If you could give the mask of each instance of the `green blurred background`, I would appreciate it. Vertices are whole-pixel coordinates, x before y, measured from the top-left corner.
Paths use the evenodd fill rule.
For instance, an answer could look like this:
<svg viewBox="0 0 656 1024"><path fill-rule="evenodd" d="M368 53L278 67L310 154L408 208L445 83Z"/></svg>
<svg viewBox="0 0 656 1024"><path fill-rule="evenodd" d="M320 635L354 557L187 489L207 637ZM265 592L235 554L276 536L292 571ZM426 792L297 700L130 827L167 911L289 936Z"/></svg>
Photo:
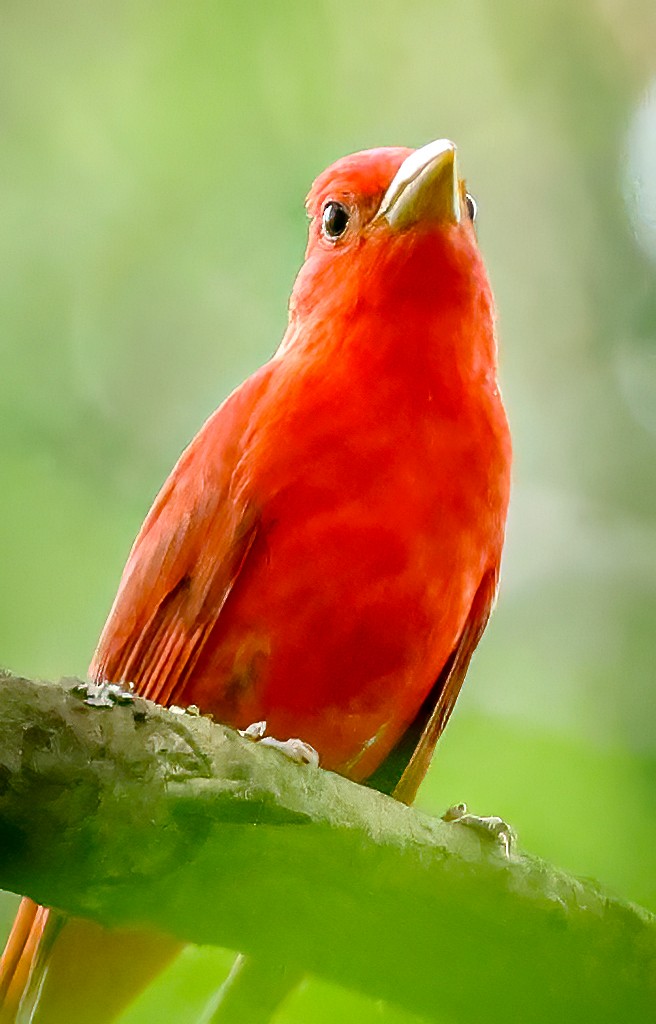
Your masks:
<svg viewBox="0 0 656 1024"><path fill-rule="evenodd" d="M304 250L303 198L315 174L348 151L383 144L419 145L439 135L456 139L469 185L479 204L479 234L498 299L503 386L515 440L514 490L500 602L418 802L433 813L462 798L478 813L500 813L516 825L523 846L656 910L656 115L656 10L652 0L598 0L415 2L408 0L241 3L120 0L112 4L5 0L0 18L1 346L0 663L31 676L84 673L132 540L151 501L181 449L227 392L271 354L285 326L287 297ZM189 1021L230 961L227 951L192 950L124 1017L124 1024ZM282 1007L277 1024L345 1021L409 1024L408 1014L311 980ZM0 903L0 930L6 929L16 898Z"/></svg>

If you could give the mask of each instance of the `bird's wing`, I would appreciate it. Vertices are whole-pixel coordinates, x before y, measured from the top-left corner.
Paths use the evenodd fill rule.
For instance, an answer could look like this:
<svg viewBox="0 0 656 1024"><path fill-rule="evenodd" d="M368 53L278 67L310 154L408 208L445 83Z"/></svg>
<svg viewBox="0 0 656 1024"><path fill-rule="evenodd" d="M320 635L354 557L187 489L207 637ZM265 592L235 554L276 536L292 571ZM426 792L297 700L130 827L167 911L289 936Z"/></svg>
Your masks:
<svg viewBox="0 0 656 1024"><path fill-rule="evenodd" d="M243 453L259 401L267 389L273 369L269 363L234 392L211 417L181 457L158 496L132 548L110 615L104 628L89 671L93 679L133 683L139 694L166 705L180 698L187 679L242 570L258 534L260 512L244 484Z"/></svg>
<svg viewBox="0 0 656 1024"><path fill-rule="evenodd" d="M438 740L453 709L462 685L472 656L485 628L494 604L498 583L498 566L485 573L474 597L467 620L457 643L415 719L383 763L367 781L366 785L388 793L406 804L411 804L428 769Z"/></svg>
<svg viewBox="0 0 656 1024"><path fill-rule="evenodd" d="M266 391L273 368L269 363L234 392L208 421L180 459L155 502L135 542L89 671L95 680L134 682L138 693L167 704L179 694L211 628L216 621L251 552L258 533L259 515L239 470L259 401ZM88 1021L90 1004L96 1006L93 1020L109 1021L178 950L177 941L148 932L105 931L91 922L70 919L24 899L0 966L0 1021L15 1022L17 1012L31 1015L32 999L38 999L38 1020ZM108 972L88 973L82 951L91 949L114 968L108 985ZM76 977L76 965L82 965L84 977Z"/></svg>

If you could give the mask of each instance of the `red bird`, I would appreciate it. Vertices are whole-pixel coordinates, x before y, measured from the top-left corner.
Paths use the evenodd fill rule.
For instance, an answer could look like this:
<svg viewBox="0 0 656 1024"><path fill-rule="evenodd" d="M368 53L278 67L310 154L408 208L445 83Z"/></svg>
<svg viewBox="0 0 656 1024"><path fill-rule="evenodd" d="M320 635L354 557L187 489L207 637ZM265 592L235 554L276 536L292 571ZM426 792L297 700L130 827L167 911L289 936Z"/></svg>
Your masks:
<svg viewBox="0 0 656 1024"><path fill-rule="evenodd" d="M344 157L317 178L306 203L311 220L306 257L291 294L288 329L274 357L227 398L186 449L157 498L135 542L90 670L94 680L132 681L139 693L161 703L192 704L239 729L263 718L274 737L300 736L318 750L324 767L370 783L410 803L428 766L436 742L453 707L496 594L509 492L511 445L498 385L493 299L473 227L475 205L457 174L455 145L440 139L418 150L385 147ZM25 901L5 957L6 1019L10 1021L25 982L31 1003L46 964L53 964L60 938L41 939L47 912ZM51 1021L43 1001L32 1020ZM62 930L70 936L84 925L71 921ZM37 939L42 951L29 977Z"/></svg>

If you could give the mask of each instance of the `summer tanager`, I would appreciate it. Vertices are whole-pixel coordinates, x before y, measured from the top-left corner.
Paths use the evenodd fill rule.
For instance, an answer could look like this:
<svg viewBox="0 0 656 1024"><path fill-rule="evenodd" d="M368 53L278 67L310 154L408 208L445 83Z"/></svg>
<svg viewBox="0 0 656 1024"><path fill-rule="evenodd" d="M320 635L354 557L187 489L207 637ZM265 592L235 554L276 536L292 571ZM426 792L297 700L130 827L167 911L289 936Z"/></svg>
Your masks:
<svg viewBox="0 0 656 1024"><path fill-rule="evenodd" d="M460 689L471 656L485 626L496 594L509 491L511 447L498 385L493 299L474 233L474 204L457 173L455 146L440 139L420 149L382 148L344 157L317 178L307 200L310 225L306 257L290 298L288 328L277 353L222 404L184 452L157 498L134 544L90 669L93 680L132 681L139 693L161 703L192 704L239 729L261 719L275 738L300 737L318 750L322 766L385 790L410 803ZM68 921L24 900L4 958L5 1020L14 1020L20 998L28 1020L105 1021L114 1013L131 984L134 989L175 947L166 940L103 933L90 924ZM102 951L113 941L111 972L102 995L85 992L77 1009L72 993L103 985ZM79 949L92 947L80 980L73 980Z"/></svg>

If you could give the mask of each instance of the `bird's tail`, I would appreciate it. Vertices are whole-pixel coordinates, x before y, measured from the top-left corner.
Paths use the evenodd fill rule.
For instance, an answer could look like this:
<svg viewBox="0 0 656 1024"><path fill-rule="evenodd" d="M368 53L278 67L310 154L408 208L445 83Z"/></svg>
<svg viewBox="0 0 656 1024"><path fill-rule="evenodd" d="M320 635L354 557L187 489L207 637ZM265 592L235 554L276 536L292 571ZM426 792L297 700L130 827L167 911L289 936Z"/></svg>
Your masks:
<svg viewBox="0 0 656 1024"><path fill-rule="evenodd" d="M39 906L25 897L21 903L17 914L0 963L0 1024L11 1024L16 1021L20 1004L27 991L38 948L43 937L48 919L49 913L47 909Z"/></svg>
<svg viewBox="0 0 656 1024"><path fill-rule="evenodd" d="M175 940L153 932L133 931L108 931L91 922L73 919L24 899L21 904L0 963L0 1024L105 1024L109 1024L169 962L181 948Z"/></svg>

